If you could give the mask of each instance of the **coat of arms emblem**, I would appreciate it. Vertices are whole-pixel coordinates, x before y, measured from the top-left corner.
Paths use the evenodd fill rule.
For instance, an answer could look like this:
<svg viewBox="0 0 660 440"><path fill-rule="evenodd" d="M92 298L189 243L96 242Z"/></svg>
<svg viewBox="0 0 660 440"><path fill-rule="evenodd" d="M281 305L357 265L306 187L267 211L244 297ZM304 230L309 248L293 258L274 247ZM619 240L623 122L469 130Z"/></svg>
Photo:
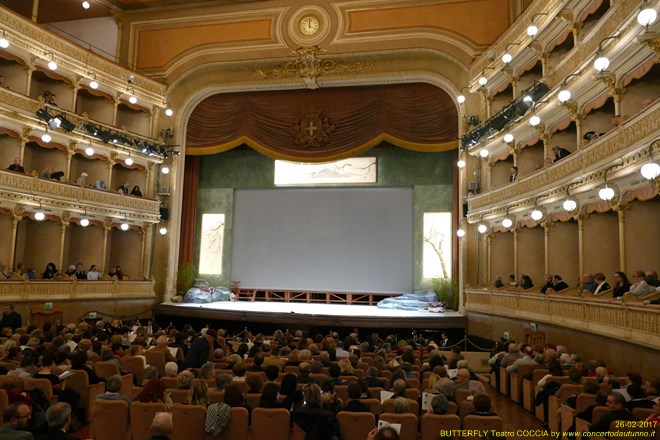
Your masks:
<svg viewBox="0 0 660 440"><path fill-rule="evenodd" d="M303 148L318 148L322 147L330 141L330 134L335 130L336 126L330 122L328 117L323 114L320 110L319 112L307 112L302 114L301 118L296 121L290 131L293 136L293 142L297 145Z"/></svg>

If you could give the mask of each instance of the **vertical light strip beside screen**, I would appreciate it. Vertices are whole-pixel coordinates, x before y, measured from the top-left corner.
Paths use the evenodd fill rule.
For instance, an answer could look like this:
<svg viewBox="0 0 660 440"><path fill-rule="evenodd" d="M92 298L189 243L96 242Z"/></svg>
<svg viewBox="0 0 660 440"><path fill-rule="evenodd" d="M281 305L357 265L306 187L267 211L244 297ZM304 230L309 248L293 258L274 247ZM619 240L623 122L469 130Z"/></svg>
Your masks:
<svg viewBox="0 0 660 440"><path fill-rule="evenodd" d="M202 219L202 228L200 249L199 262L199 273L209 275L222 275L222 259L224 235L225 214L203 214Z"/></svg>

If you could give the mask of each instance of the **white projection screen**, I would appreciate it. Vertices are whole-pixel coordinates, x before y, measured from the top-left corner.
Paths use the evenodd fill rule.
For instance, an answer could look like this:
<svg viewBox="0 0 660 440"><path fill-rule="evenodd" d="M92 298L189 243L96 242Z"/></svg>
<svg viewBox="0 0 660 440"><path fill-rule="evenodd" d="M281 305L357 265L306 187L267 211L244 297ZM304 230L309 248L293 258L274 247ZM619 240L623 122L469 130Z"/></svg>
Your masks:
<svg viewBox="0 0 660 440"><path fill-rule="evenodd" d="M413 289L413 188L367 188L321 188L236 190L234 201L231 277L244 288L386 293L404 293Z"/></svg>

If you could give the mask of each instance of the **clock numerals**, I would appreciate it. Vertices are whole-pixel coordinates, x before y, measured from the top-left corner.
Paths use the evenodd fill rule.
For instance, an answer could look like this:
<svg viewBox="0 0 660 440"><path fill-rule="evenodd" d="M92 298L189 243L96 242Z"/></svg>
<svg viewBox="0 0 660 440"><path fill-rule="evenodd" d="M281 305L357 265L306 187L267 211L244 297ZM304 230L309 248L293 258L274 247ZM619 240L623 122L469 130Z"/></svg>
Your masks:
<svg viewBox="0 0 660 440"><path fill-rule="evenodd" d="M312 35L318 31L320 27L320 21L315 17L306 17L301 20L300 25L300 29L303 34L308 35Z"/></svg>

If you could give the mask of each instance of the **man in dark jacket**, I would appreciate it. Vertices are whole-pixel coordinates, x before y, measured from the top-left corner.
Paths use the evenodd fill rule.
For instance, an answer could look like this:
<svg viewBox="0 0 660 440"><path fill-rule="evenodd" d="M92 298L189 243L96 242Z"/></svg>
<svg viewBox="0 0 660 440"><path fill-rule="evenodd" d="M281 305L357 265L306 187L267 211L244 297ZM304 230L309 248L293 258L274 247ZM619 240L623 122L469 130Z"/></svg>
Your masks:
<svg viewBox="0 0 660 440"><path fill-rule="evenodd" d="M350 399L342 409L342 411L359 412L370 412L370 407L364 403L359 400L361 396L362 391L361 386L357 383L352 383L348 388L348 395Z"/></svg>
<svg viewBox="0 0 660 440"><path fill-rule="evenodd" d="M14 331L22 326L22 318L20 314L14 310L14 304L8 304L5 306L5 310L0 321L0 329L6 327L10 327Z"/></svg>
<svg viewBox="0 0 660 440"><path fill-rule="evenodd" d="M46 413L46 417L48 424L48 433L37 438L37 440L81 440L77 437L69 435L67 433L71 424L71 407L68 403L62 402L58 402L49 407Z"/></svg>
<svg viewBox="0 0 660 440"><path fill-rule="evenodd" d="M183 362L182 369L195 368L200 368L205 363L209 361L213 344L216 338L216 331L212 329L208 329L203 335L194 339Z"/></svg>
<svg viewBox="0 0 660 440"><path fill-rule="evenodd" d="M626 403L624 396L620 393L612 392L607 397L606 405L610 411L610 412L604 415L596 422L591 425L588 432L608 432L610 429L610 424L614 421L620 420L631 421L637 421L638 419L629 412L625 407Z"/></svg>

